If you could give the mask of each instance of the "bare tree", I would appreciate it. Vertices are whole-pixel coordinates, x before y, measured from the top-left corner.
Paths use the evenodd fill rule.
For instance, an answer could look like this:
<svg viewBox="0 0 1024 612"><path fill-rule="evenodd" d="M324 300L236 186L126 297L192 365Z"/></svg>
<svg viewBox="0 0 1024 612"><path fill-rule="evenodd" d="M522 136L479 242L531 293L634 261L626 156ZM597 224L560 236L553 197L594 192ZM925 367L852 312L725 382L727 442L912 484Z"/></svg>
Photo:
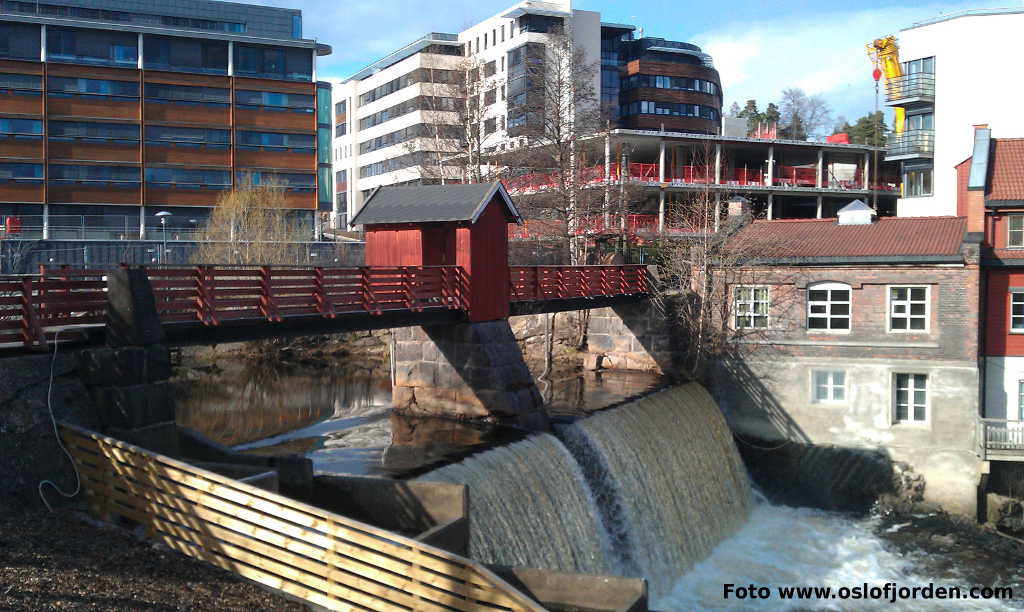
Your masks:
<svg viewBox="0 0 1024 612"><path fill-rule="evenodd" d="M35 240L13 239L2 239L0 242L0 274L23 274L28 272L27 265L28 256L39 241Z"/></svg>
<svg viewBox="0 0 1024 612"><path fill-rule="evenodd" d="M286 204L284 186L273 180L264 179L260 184L255 184L250 176L244 176L234 189L221 195L204 226L200 228L197 237L199 245L193 256L195 263L270 265L295 264L302 256L300 243L308 240L308 228L304 228L290 218Z"/></svg>
<svg viewBox="0 0 1024 612"><path fill-rule="evenodd" d="M827 103L821 95L808 96L801 88L788 88L782 91L780 105L781 119L781 131L787 139L802 140L821 137L826 131L832 127L831 110Z"/></svg>

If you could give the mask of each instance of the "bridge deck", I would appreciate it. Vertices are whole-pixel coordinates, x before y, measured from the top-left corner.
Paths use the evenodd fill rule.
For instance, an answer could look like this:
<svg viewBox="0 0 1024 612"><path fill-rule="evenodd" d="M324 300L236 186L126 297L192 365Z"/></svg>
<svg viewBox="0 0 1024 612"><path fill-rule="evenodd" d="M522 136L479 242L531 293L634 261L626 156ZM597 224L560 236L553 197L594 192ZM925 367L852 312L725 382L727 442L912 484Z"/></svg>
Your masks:
<svg viewBox="0 0 1024 612"><path fill-rule="evenodd" d="M464 269L456 266L331 268L290 268L242 266L145 267L153 292L156 308L169 344L189 344L252 340L287 335L301 335L459 322L464 319L470 290ZM97 269L44 269L40 275L0 277L0 351L10 353L45 350L56 341L91 344L103 342L107 305L106 271ZM513 314L575 310L603 306L641 297L649 290L644 266L512 266L509 292Z"/></svg>

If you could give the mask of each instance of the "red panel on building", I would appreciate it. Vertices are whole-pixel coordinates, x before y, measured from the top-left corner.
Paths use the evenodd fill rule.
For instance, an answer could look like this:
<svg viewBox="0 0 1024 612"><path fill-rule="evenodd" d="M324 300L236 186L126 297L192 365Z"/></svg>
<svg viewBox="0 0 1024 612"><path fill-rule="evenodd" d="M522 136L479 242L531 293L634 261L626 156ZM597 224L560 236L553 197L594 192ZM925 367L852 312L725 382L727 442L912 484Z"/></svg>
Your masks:
<svg viewBox="0 0 1024 612"><path fill-rule="evenodd" d="M1024 356L1024 333L1010 333L1010 316L1011 288L1024 290L1024 271L989 270L987 278L987 285L985 327L985 353L989 356Z"/></svg>

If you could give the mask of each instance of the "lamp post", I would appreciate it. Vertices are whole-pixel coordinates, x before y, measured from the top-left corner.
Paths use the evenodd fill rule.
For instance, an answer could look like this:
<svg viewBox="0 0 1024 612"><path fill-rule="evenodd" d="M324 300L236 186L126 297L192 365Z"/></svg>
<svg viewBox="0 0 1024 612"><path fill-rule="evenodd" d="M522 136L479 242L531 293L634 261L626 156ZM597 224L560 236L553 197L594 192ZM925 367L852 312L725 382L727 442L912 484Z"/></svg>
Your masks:
<svg viewBox="0 0 1024 612"><path fill-rule="evenodd" d="M159 260L161 264L165 264L166 262L167 243L166 224L168 217L172 216L172 213L167 211L161 211L155 214L159 219L162 227L163 239L163 246Z"/></svg>

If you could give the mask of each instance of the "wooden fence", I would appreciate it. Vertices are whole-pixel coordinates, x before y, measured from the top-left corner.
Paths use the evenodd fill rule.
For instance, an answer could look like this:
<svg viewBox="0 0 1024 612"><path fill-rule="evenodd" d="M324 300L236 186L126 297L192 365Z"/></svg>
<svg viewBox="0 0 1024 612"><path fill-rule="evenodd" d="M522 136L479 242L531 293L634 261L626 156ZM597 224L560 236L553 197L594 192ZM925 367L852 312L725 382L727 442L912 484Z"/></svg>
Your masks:
<svg viewBox="0 0 1024 612"><path fill-rule="evenodd" d="M542 611L542 607L478 564L470 560L389 532L71 425L61 423L61 434L79 470L87 500L93 512L105 519L120 515L143 526L149 537L187 555L200 559L298 598L332 610L369 610L482 611L505 610Z"/></svg>
<svg viewBox="0 0 1024 612"><path fill-rule="evenodd" d="M510 297L512 301L564 299L642 294L649 290L646 267L641 265L589 265L587 266L514 266L510 267L511 285Z"/></svg>

